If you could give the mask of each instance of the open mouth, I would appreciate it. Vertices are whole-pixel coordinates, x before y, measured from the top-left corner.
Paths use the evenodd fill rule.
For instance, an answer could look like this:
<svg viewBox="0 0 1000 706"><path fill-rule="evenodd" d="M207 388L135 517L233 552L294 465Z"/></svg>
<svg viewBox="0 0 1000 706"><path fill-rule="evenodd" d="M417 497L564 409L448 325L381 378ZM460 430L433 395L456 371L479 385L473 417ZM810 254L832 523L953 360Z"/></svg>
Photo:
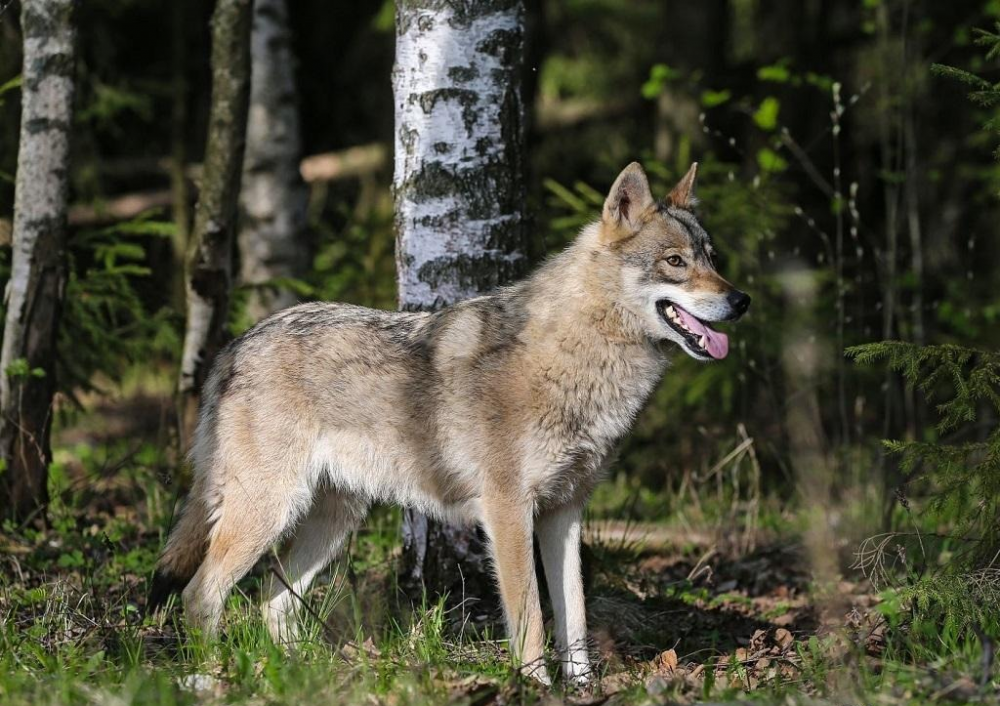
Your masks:
<svg viewBox="0 0 1000 706"><path fill-rule="evenodd" d="M686 346L693 355L705 358L709 357L719 360L723 359L728 355L729 343L727 334L716 331L700 320L671 301L663 299L657 302L657 309L662 319L674 330L680 334Z"/></svg>

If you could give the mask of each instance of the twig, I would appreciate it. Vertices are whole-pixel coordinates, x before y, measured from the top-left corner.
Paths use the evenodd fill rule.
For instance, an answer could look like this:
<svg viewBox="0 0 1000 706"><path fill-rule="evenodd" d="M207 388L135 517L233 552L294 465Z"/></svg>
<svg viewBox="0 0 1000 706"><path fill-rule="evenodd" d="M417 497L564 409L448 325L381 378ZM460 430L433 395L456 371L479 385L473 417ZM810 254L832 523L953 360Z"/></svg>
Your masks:
<svg viewBox="0 0 1000 706"><path fill-rule="evenodd" d="M283 586L306 610L314 619L320 623L331 642L335 642L336 634L330 626L302 596L295 591L282 574L271 566L270 571L273 575Z"/></svg>

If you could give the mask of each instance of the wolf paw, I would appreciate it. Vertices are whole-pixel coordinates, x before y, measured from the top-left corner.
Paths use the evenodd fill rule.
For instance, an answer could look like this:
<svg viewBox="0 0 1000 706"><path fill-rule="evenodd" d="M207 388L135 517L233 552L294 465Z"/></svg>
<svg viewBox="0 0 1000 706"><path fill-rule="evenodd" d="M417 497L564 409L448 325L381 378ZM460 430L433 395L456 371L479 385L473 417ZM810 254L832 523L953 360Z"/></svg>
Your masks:
<svg viewBox="0 0 1000 706"><path fill-rule="evenodd" d="M552 687L552 682L547 670L543 664L532 663L524 665L520 668L520 673L538 682L546 687Z"/></svg>
<svg viewBox="0 0 1000 706"><path fill-rule="evenodd" d="M573 661L562 662L562 672L563 680L565 684L574 688L583 688L589 686L593 680L593 672L589 662Z"/></svg>

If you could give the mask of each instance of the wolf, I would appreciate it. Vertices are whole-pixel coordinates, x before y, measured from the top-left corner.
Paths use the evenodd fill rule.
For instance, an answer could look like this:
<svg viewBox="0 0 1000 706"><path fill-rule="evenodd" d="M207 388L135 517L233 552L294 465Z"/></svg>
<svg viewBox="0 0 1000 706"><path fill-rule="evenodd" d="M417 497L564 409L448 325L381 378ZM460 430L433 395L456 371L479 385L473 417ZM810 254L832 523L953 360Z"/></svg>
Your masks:
<svg viewBox="0 0 1000 706"><path fill-rule="evenodd" d="M508 629L511 658L523 672L550 684L544 659L545 638L534 563L533 536L537 536L554 613L554 635L563 678L582 684L591 676L580 553L582 510L616 445L626 434L666 369L669 353L677 348L700 362L726 358L729 338L708 323L738 319L749 309L750 297L726 281L713 267L713 244L693 212L696 163L663 200L654 200L643 167L633 162L615 179L598 220L584 228L573 243L522 282L430 313L386 312L337 303L306 303L275 313L230 343L217 357L206 383L190 457L195 474L191 493L159 559L151 593L153 606L179 587L188 623L209 634L216 631L228 593L272 545L289 537L279 562L286 581L274 581L266 591L262 614L274 639L287 644L297 639L296 599L338 553L373 503L397 503L450 522L479 523L487 537Z"/></svg>

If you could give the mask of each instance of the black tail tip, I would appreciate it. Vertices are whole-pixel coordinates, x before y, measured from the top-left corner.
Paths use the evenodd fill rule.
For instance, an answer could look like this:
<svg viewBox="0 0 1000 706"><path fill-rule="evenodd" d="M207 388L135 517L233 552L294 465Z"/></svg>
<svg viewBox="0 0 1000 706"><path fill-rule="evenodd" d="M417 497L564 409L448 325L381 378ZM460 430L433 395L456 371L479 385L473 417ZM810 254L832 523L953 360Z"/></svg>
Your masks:
<svg viewBox="0 0 1000 706"><path fill-rule="evenodd" d="M171 574L166 573L159 569L155 571L150 584L146 605L146 613L150 614L165 605L171 595L178 594L182 591L186 584L186 581Z"/></svg>

